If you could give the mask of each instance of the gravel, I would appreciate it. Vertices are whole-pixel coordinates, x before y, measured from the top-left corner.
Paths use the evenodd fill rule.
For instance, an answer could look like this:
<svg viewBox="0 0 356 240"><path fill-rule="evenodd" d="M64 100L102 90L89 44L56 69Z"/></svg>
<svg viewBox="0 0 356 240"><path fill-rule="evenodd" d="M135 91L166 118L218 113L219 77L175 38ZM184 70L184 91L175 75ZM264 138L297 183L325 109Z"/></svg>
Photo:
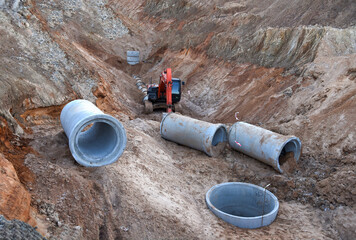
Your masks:
<svg viewBox="0 0 356 240"><path fill-rule="evenodd" d="M43 237L36 231L37 230L26 223L15 219L16 220L13 220L9 221L4 218L4 216L0 215L0 239L3 240L11 239L12 240L22 240L29 239L27 240L47 239Z"/></svg>

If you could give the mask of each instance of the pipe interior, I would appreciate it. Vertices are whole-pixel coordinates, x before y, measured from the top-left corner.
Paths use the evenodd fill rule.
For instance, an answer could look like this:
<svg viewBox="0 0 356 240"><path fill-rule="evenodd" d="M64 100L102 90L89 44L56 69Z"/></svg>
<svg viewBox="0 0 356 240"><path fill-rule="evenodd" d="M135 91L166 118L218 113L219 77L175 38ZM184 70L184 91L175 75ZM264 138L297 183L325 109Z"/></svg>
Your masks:
<svg viewBox="0 0 356 240"><path fill-rule="evenodd" d="M294 141L290 141L284 146L280 154L279 159L279 164L282 165L289 159L285 159L284 156L289 152L293 152L294 159L297 159L297 153L298 149L296 143Z"/></svg>
<svg viewBox="0 0 356 240"><path fill-rule="evenodd" d="M91 127L85 131L81 131L78 135L78 150L84 155L92 159L96 159L101 160L105 157L112 153L116 146L118 141L118 137L115 130L111 125L104 122L95 122L92 127ZM85 129L89 124L88 124L82 129Z"/></svg>
<svg viewBox="0 0 356 240"><path fill-rule="evenodd" d="M227 139L227 134L224 127L219 127L216 131L213 137L212 141L212 145L215 146L222 142L225 142Z"/></svg>
<svg viewBox="0 0 356 240"><path fill-rule="evenodd" d="M213 190L210 195L210 200L211 204L219 210L225 213L236 216L243 217L256 217L268 214L276 207L276 203L270 193L266 191L264 195L264 190L248 185L238 185L233 184L231 185L227 185L221 186ZM265 203L263 209L263 202ZM265 194L265 200L263 199Z"/></svg>

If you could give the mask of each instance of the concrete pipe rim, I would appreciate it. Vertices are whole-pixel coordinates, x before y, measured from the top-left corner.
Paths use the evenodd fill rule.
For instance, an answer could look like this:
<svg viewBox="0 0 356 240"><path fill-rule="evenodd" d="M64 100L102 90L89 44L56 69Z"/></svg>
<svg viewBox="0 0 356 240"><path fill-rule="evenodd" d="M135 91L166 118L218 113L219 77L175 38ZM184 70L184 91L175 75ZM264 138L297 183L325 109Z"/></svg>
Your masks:
<svg viewBox="0 0 356 240"><path fill-rule="evenodd" d="M294 158L297 164L300 158L301 152L301 142L299 138L292 136L294 137L289 137L281 146L281 147L278 151L278 156L276 160L277 166L276 166L278 171L281 173L283 173L283 171L281 168L280 159L283 149L289 144L294 144L295 148L295 150L293 151L288 151L294 153Z"/></svg>
<svg viewBox="0 0 356 240"><path fill-rule="evenodd" d="M235 125L242 124L249 124L249 123L242 121L237 121L231 125L228 130L228 135L229 137L231 133L234 128Z"/></svg>
<svg viewBox="0 0 356 240"><path fill-rule="evenodd" d="M122 124L118 120L111 116L106 114L96 114L83 119L75 125L71 133L69 140L69 144L70 150L73 156L78 163L84 166L89 167L98 167L107 165L116 162L123 153L127 143L126 132ZM81 134L89 130L95 125L93 124L104 124L111 128L115 133L115 143L107 153L105 156L99 157L94 158L84 153L82 147L80 147L79 138ZM82 130L92 124L88 130L84 131Z"/></svg>
<svg viewBox="0 0 356 240"><path fill-rule="evenodd" d="M212 130L208 131L207 132L207 137L208 141L206 141L206 138L202 139L202 145L205 147L204 152L211 157L220 155L224 148L228 139L228 134L227 127L223 124L214 124L209 128ZM224 144L221 146L217 146L221 143ZM213 131L213 134L210 134L210 132L211 131ZM218 134L222 134L222 136L218 136ZM222 138L222 142L221 139L216 139L220 137L221 138Z"/></svg>
<svg viewBox="0 0 356 240"><path fill-rule="evenodd" d="M210 188L206 194L206 202L208 206L209 209L218 217L225 221L238 227L244 228L248 228L246 227L242 227L235 224L231 221L229 221L219 216L219 215L227 217L227 219L235 219L245 221L247 223L250 221L258 220L262 218L269 218L274 216L274 217L270 223L261 225L253 228L257 228L269 225L270 224L274 221L279 209L279 202L277 197L272 193L268 190L256 185L248 183L240 182L228 182L224 183L218 184ZM241 186L246 186L251 187L263 192L266 191L266 195L269 195L274 201L274 206L272 210L262 215L252 217L248 217L233 215L225 212L221 210L217 207L213 205L210 199L211 196L214 191L220 188L222 188L228 186L232 186L230 185Z"/></svg>
<svg viewBox="0 0 356 240"><path fill-rule="evenodd" d="M168 112L170 113L163 112L162 115L162 119L160 125L160 135L162 136L163 125L166 118L171 114L173 114L173 112ZM145 96L143 100L145 100L146 96Z"/></svg>
<svg viewBox="0 0 356 240"><path fill-rule="evenodd" d="M223 124L217 124L215 125L216 127L215 131L211 140L211 145L215 146L219 143L222 142L226 142L227 140L228 133L227 132L227 127ZM216 144L217 139L215 138L218 137L217 134L220 134L221 130L222 131L224 135L221 137L223 137L223 141L217 142Z"/></svg>

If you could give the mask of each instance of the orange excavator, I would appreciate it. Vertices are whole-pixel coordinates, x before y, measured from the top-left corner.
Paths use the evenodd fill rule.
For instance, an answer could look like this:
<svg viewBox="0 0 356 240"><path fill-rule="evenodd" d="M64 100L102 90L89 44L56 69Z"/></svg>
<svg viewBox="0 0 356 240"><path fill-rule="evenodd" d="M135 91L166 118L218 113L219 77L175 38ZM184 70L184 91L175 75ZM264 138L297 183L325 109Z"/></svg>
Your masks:
<svg viewBox="0 0 356 240"><path fill-rule="evenodd" d="M172 72L171 68L168 68L162 72L160 76L159 84L151 84L147 85L147 94L144 99L145 113L151 113L155 109L166 109L168 113L173 111L178 112L180 111L180 107L179 102L181 98L181 86L185 84L178 78L172 78Z"/></svg>

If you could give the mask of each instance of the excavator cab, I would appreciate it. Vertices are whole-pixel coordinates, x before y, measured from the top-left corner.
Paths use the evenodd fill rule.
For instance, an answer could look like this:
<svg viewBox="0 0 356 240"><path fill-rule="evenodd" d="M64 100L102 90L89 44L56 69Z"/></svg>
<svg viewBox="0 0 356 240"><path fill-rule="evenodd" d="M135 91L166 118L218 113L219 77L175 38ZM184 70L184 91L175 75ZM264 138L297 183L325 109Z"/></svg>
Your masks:
<svg viewBox="0 0 356 240"><path fill-rule="evenodd" d="M177 103L180 101L181 97L181 85L184 85L179 78L172 78L172 103ZM148 96L148 100L154 103L157 102L166 102L166 98L159 98L158 95L158 89L159 89L157 85L153 86L149 86L148 90L147 91Z"/></svg>
<svg viewBox="0 0 356 240"><path fill-rule="evenodd" d="M172 78L172 103L175 104L173 103L178 103L180 101L181 97L181 87L182 83L180 79L178 78Z"/></svg>
<svg viewBox="0 0 356 240"><path fill-rule="evenodd" d="M178 78L171 78L171 69L169 68L161 73L160 80L160 84L152 84L147 86L147 95L144 100L145 110L146 113L151 113L155 109L167 109L167 112L175 111L180 111L180 107L179 102L181 99L181 94L183 82Z"/></svg>

